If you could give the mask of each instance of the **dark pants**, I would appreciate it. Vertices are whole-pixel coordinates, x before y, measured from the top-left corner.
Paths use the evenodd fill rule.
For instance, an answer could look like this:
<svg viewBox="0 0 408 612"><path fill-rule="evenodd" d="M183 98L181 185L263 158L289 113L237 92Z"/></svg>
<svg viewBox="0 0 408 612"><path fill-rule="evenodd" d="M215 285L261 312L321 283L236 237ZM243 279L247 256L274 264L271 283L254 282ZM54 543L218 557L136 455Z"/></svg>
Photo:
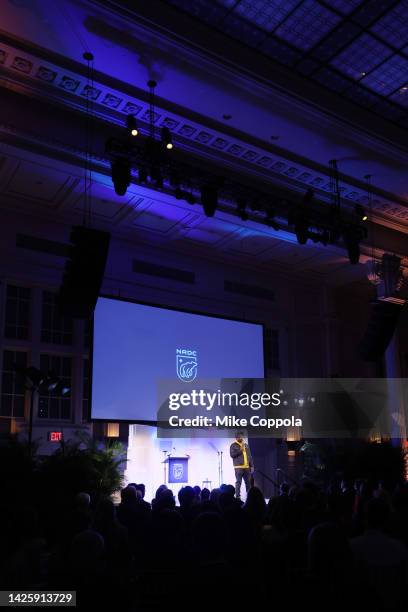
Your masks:
<svg viewBox="0 0 408 612"><path fill-rule="evenodd" d="M250 487L251 475L249 468L235 468L235 474L236 480L235 487L236 497L240 499L241 485L243 479L244 481L247 493Z"/></svg>

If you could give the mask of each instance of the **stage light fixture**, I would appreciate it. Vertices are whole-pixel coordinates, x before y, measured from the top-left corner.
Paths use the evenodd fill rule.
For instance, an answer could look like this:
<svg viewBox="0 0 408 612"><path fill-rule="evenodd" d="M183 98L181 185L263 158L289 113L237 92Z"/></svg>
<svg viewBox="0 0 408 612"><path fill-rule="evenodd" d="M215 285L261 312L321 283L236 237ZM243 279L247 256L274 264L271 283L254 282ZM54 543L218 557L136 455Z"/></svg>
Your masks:
<svg viewBox="0 0 408 612"><path fill-rule="evenodd" d="M54 374L53 373L49 373L49 374L45 380L45 384L48 392L54 391L57 387L60 381L58 377Z"/></svg>
<svg viewBox="0 0 408 612"><path fill-rule="evenodd" d="M362 237L361 232L359 227L351 226L346 228L343 234L344 241L347 249L349 260L352 265L355 265L359 263L360 253L360 241Z"/></svg>
<svg viewBox="0 0 408 612"><path fill-rule="evenodd" d="M243 199L238 199L237 206L237 211L239 216L242 221L247 221L248 219L248 214L246 211L246 201Z"/></svg>
<svg viewBox="0 0 408 612"><path fill-rule="evenodd" d="M121 158L117 158L111 162L112 182L113 180L114 187L116 194L121 196L125 195L128 187L129 187L131 178L131 168L129 160Z"/></svg>
<svg viewBox="0 0 408 612"><path fill-rule="evenodd" d="M275 209L272 206L267 208L266 215L266 224L270 227L271 227L276 230L274 231L278 231L281 229L280 228L279 224L274 220L276 213Z"/></svg>
<svg viewBox="0 0 408 612"><path fill-rule="evenodd" d="M250 209L253 211L258 211L262 210L262 205L260 199L261 198L256 197L251 201L250 205Z"/></svg>
<svg viewBox="0 0 408 612"><path fill-rule="evenodd" d="M205 183L201 189L201 203L203 207L206 217L213 217L218 205L218 190L213 184L209 183Z"/></svg>
<svg viewBox="0 0 408 612"><path fill-rule="evenodd" d="M65 386L60 380L55 390L56 395L65 396L69 394L71 390L70 387Z"/></svg>
<svg viewBox="0 0 408 612"><path fill-rule="evenodd" d="M162 188L163 186L163 177L161 173L161 169L159 165L153 165L150 170L150 176L151 180L155 182L157 187Z"/></svg>
<svg viewBox="0 0 408 612"><path fill-rule="evenodd" d="M269 226L271 220L272 222L276 215L276 211L274 207L272 206L268 206L266 210L266 221Z"/></svg>
<svg viewBox="0 0 408 612"><path fill-rule="evenodd" d="M138 135L138 130L136 122L134 115L128 114L126 120L126 126L131 135L135 137L136 136Z"/></svg>
<svg viewBox="0 0 408 612"><path fill-rule="evenodd" d="M325 229L322 233L320 239L320 240L324 246L327 246L330 240L330 235L329 231Z"/></svg>
<svg viewBox="0 0 408 612"><path fill-rule="evenodd" d="M298 242L300 245L304 245L307 243L308 237L308 226L302 221L300 221L296 223L295 227L295 231Z"/></svg>
<svg viewBox="0 0 408 612"><path fill-rule="evenodd" d="M303 196L301 204L293 207L289 214L289 224L294 225L295 229L295 233L299 244L304 245L306 244L309 237L309 227L310 223L309 218L309 212L307 207L312 201L314 194L313 189L309 188Z"/></svg>
<svg viewBox="0 0 408 612"><path fill-rule="evenodd" d="M138 174L139 182L143 183L147 183L148 177L148 173L145 167L139 167L138 172Z"/></svg>
<svg viewBox="0 0 408 612"><path fill-rule="evenodd" d="M163 127L161 133L161 137L162 141L167 149L169 150L173 149L172 136L170 131L168 127Z"/></svg>
<svg viewBox="0 0 408 612"><path fill-rule="evenodd" d="M356 204L355 207L355 211L356 215L360 221L366 222L368 220L368 216L366 212L363 207L359 204Z"/></svg>

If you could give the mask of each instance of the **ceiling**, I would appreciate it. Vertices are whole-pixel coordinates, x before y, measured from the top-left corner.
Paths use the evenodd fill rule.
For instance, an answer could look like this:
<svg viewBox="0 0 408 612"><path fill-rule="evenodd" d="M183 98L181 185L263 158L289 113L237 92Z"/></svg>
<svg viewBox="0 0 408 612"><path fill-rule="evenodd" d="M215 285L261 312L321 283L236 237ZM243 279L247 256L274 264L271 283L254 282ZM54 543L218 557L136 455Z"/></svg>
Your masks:
<svg viewBox="0 0 408 612"><path fill-rule="evenodd" d="M368 129L363 128L353 103L354 123L346 122L341 114L347 99L330 92L330 113L292 94L288 72L281 73L288 89L277 85L276 59L265 42L280 34L281 42L317 63L323 60L321 32L327 25L311 11L313 22L301 36L317 39L312 42L288 41L290 30L283 28L302 6L304 21L306 2L184 2L185 10L193 8L207 24L180 10L181 3L152 0L142 4L127 0L7 0L3 3L0 36L0 87L4 112L0 127L4 162L0 170L0 207L70 224L82 217L83 173L86 140L83 120L89 98L97 121L92 159L94 216L97 225L124 236L178 251L268 270L294 271L330 283L342 283L364 277L364 266L350 266L343 247L299 246L293 234L275 230L253 220L245 222L219 209L213 219L206 219L199 205L191 206L162 191L133 182L125 197L115 196L110 177L110 164L103 148L106 138L122 129L128 112L135 115L142 134L148 132L149 110L146 81L153 76L158 82L154 123L158 130L165 125L172 130L176 154L190 155L222 173L229 173L291 198L300 198L311 186L321 204L331 203L328 160L338 159L342 205L352 211L356 203L367 205L365 174L372 174L373 208L378 248L392 250L408 258L408 226L407 141L401 134L401 119L372 122ZM227 43L237 41L224 26L232 20L246 24L244 30L255 28L264 41L262 63L255 49L251 69L244 65L250 54L246 45L242 57ZM368 3L380 23L380 6L390 9L398 4L352 2L310 3L336 15L330 24L353 19ZM208 37L208 22L215 14L223 16L219 45L217 54L214 28ZM91 50L94 55L94 77L90 83L82 53ZM363 25L361 15L359 29L377 40L380 34L371 32L375 18ZM297 64L284 61L281 66L304 79ZM279 16L279 25L269 31L267 17ZM384 92L371 94L388 104ZM364 244L362 262L372 251ZM338 26L332 24L326 32L329 38ZM403 57L404 51L394 49L393 54ZM362 79L351 86L363 87Z"/></svg>
<svg viewBox="0 0 408 612"><path fill-rule="evenodd" d="M390 1L358 0L196 0L165 0L170 4L193 15L206 23L315 82L403 127L408 129L408 0Z"/></svg>

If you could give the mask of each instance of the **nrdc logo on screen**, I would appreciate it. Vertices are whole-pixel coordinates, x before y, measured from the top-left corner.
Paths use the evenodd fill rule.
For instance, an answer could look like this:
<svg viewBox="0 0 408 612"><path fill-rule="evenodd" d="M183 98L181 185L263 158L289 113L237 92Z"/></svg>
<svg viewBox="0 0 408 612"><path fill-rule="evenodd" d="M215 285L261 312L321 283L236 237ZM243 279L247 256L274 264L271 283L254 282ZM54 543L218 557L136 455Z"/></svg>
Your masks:
<svg viewBox="0 0 408 612"><path fill-rule="evenodd" d="M180 380L184 382L191 382L196 378L197 374L198 363L197 352L196 350L182 349L176 349L176 359L177 375Z"/></svg>

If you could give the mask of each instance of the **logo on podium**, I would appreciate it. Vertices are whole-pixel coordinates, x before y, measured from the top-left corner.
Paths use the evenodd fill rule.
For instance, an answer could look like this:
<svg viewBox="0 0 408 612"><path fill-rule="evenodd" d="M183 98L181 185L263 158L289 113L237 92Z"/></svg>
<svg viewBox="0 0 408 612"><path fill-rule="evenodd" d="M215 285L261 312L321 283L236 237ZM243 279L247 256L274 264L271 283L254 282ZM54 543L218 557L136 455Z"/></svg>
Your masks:
<svg viewBox="0 0 408 612"><path fill-rule="evenodd" d="M183 478L184 472L184 468L183 464L179 463L174 463L172 467L173 473L173 477L175 481L179 481Z"/></svg>
<svg viewBox="0 0 408 612"><path fill-rule="evenodd" d="M188 483L188 456L182 457L175 457L169 456L166 461L168 464L168 483Z"/></svg>
<svg viewBox="0 0 408 612"><path fill-rule="evenodd" d="M177 375L180 380L184 382L191 382L196 378L197 374L198 363L197 356L197 351L193 350L183 349L176 349L176 367Z"/></svg>

